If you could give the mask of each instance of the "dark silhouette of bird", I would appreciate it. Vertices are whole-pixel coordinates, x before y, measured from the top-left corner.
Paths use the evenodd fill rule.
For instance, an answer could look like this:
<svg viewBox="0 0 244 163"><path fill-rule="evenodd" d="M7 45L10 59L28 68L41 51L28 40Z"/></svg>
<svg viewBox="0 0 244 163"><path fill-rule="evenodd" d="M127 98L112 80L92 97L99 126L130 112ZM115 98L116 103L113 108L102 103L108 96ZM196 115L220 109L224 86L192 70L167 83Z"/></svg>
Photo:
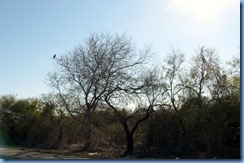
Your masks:
<svg viewBox="0 0 244 163"><path fill-rule="evenodd" d="M53 57L53 59L56 58L56 53Z"/></svg>

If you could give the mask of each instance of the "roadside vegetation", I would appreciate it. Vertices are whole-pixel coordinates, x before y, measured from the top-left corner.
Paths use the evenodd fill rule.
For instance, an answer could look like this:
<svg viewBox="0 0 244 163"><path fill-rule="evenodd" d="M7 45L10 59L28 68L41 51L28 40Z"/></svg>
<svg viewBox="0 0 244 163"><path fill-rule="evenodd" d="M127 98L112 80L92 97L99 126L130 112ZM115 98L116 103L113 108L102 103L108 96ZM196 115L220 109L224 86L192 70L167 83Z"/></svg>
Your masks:
<svg viewBox="0 0 244 163"><path fill-rule="evenodd" d="M173 49L167 57L158 65L152 63L153 54L148 46L142 50L137 50L131 39L124 35L92 34L85 42L66 55L58 56L54 59L57 69L53 72L48 73L47 82L50 87L50 94L46 94L39 98L18 99L13 95L3 95L0 99L0 130L5 144L24 147L67 153L85 154L93 158L149 158L172 159L178 158L187 159L209 159L213 158L226 159L240 159L240 60L239 56L224 64L220 63L218 56L214 49L208 48L203 46L197 49L190 63L185 63L184 54Z"/></svg>

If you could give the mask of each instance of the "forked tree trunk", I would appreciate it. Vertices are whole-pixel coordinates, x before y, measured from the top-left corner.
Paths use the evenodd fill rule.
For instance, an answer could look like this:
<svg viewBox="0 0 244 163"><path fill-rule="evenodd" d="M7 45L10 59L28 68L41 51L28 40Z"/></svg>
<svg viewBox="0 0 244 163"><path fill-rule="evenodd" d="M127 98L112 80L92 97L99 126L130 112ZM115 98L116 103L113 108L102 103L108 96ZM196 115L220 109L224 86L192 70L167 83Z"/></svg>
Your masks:
<svg viewBox="0 0 244 163"><path fill-rule="evenodd" d="M130 132L127 124L126 120L125 120L121 118L120 117L120 121L123 126L124 130L126 134L127 149L126 150L122 156L123 157L129 154L132 154L134 150L134 146L133 133L135 132Z"/></svg>

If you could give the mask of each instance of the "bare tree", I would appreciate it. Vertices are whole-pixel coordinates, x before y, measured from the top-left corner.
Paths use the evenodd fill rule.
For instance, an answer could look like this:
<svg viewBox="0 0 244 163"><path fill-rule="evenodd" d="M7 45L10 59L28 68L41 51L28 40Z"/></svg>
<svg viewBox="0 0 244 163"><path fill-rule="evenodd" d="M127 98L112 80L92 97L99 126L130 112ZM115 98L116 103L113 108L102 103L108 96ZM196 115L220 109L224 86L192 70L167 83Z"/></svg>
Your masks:
<svg viewBox="0 0 244 163"><path fill-rule="evenodd" d="M151 70L147 72L144 68L144 75L139 76L140 79L130 80L127 85L125 82L123 85L118 85L107 93L105 97L105 101L109 107L113 109L117 116L125 132L127 144L127 149L123 156L133 153L134 149L134 140L133 136L139 125L141 123L148 119L151 113L153 113L155 107L161 105L161 101L159 99L160 96L164 87L159 77L159 73L157 69ZM123 107L120 103L130 103L136 105L136 106L129 115L123 115L120 111Z"/></svg>
<svg viewBox="0 0 244 163"><path fill-rule="evenodd" d="M184 62L184 54L173 49L166 59L164 64L163 67L164 79L167 83L167 89L166 98L168 99L170 107L172 107L177 114L176 115L181 128L183 132L184 142L184 144L182 148L188 144L188 136L187 129L184 124L183 119L179 112L182 102L182 98L184 98L183 92L185 88L184 83L184 68L183 70L182 65ZM178 140L176 140L175 145L176 146L178 142ZM177 136L180 135L178 132Z"/></svg>
<svg viewBox="0 0 244 163"><path fill-rule="evenodd" d="M196 50L196 54L193 58L192 66L190 69L189 77L192 79L186 84L186 86L189 90L191 95L197 97L200 101L199 105L200 104L204 93L207 93L207 87L216 77L220 72L219 64L219 60L214 49L206 48L203 45L197 52Z"/></svg>
<svg viewBox="0 0 244 163"><path fill-rule="evenodd" d="M197 50L195 56L193 56L191 66L189 70L189 72L187 76L185 76L185 81L183 84L186 89L184 89L184 93L188 93L189 97L196 102L193 102L195 106L196 110L196 115L195 119L196 123L196 128L200 125L202 120L201 120L204 116L204 109L203 105L205 101L206 102L208 94L210 93L208 88L213 85L215 81L218 81L218 77L220 76L220 72L219 61L218 57L214 49L208 48L207 48L203 46Z"/></svg>
<svg viewBox="0 0 244 163"><path fill-rule="evenodd" d="M163 65L164 79L167 83L167 96L171 104L171 105L177 113L180 107L180 99L182 91L186 88L183 85L183 80L182 82L184 72L183 71L182 65L184 61L184 55L181 53L173 49L171 53L165 61L165 64Z"/></svg>
<svg viewBox="0 0 244 163"><path fill-rule="evenodd" d="M193 117L192 118L193 122L191 128L187 128L191 136L194 133L198 133L200 136L198 141L205 144L209 155L211 141L207 133L210 131L208 129L211 125L211 119L207 115L207 104L209 101L209 94L211 93L209 88L214 86L219 80L220 74L219 60L217 55L214 49L208 48L203 46L198 49L192 59L191 65L189 68L189 73L185 77L183 85L185 88L183 93L188 93L188 99L185 104L189 108L193 108L192 113ZM184 145L186 148L186 144L189 141L186 141ZM197 145L196 141L194 145Z"/></svg>
<svg viewBox="0 0 244 163"><path fill-rule="evenodd" d="M120 36L118 35L112 36L108 34L92 34L83 44L78 46L73 51L66 55L58 57L55 60L57 64L58 68L56 72L48 74L49 83L56 91L62 100L62 102L68 112L73 116L79 114L84 113L85 115L84 121L85 121L84 131L85 139L85 149L89 148L91 144L91 124L92 114L96 108L98 103L110 89L118 85L123 84L132 79L128 74L136 70L137 67L147 61L150 50L149 48L142 52L137 52L131 40L125 35ZM79 121L82 123L82 119L76 119Z"/></svg>

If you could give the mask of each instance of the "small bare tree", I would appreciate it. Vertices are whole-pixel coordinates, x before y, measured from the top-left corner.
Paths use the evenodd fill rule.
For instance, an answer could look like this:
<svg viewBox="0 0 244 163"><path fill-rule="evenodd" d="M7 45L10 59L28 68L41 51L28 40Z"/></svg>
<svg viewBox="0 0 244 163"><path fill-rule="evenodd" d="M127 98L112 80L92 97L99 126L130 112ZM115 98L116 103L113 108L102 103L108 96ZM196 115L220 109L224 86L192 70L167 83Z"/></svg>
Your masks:
<svg viewBox="0 0 244 163"><path fill-rule="evenodd" d="M206 93L207 89L207 87L216 77L220 72L219 61L219 59L214 49L208 48L202 46L196 53L192 60L192 66L190 67L190 71L189 75L190 79L186 86L190 92L191 96L196 97L200 100L198 105L201 105L201 101L204 93Z"/></svg>
<svg viewBox="0 0 244 163"><path fill-rule="evenodd" d="M164 64L163 67L164 79L167 83L167 90L166 97L169 102L168 102L171 108L172 107L176 113L178 121L183 132L184 138L184 142L187 146L187 130L184 124L182 117L179 112L180 109L183 96L183 92L185 88L184 83L184 79L183 74L184 76L184 70L182 66L184 62L184 54L181 53L173 49L166 59ZM175 147L176 146L178 142L178 138L175 143ZM179 135L181 134L176 134Z"/></svg>
<svg viewBox="0 0 244 163"><path fill-rule="evenodd" d="M91 144L91 124L92 114L96 108L98 103L111 88L131 80L131 77L127 74L132 72L140 65L146 62L151 51L148 49L142 52L137 52L131 40L125 35L120 36L118 35L112 36L108 34L92 34L83 44L76 47L73 51L66 55L58 57L55 59L58 68L56 72L47 74L49 83L56 91L62 100L62 102L68 112L72 115L83 114L85 115L84 121L85 127L84 125L85 144L84 149L88 149ZM76 119L82 123L83 123L81 119Z"/></svg>
<svg viewBox="0 0 244 163"><path fill-rule="evenodd" d="M107 93L105 97L105 101L109 107L113 109L117 116L125 132L127 144L127 149L123 156L133 153L134 149L134 140L133 136L135 132L138 128L139 124L143 122L149 118L150 114L154 112L155 105L156 106L162 105L159 99L160 95L165 93L165 87L163 83L161 83L159 70L155 68L147 72L144 68L144 74L138 77L141 79L129 80L121 85L118 85ZM137 106L131 111L131 114L127 115L123 115L120 111L123 107L120 103L131 103ZM131 76L131 79L134 77L135 76Z"/></svg>
<svg viewBox="0 0 244 163"><path fill-rule="evenodd" d="M170 102L170 104L176 112L178 112L180 107L180 96L182 92L185 88L182 83L183 71L182 65L184 61L184 55L181 53L173 49L172 51L165 61L164 65L163 66L164 79L167 83L167 96Z"/></svg>
<svg viewBox="0 0 244 163"><path fill-rule="evenodd" d="M203 142L206 146L207 152L209 155L211 147L211 141L207 133L211 134L209 129L212 123L211 118L208 117L207 110L207 104L210 98L208 95L211 92L209 88L213 88L219 79L220 73L219 60L217 55L214 49L208 48L203 46L197 50L195 55L193 56L191 65L189 68L189 73L185 77L185 83L183 83L185 88L183 93L188 93L188 99L185 104L189 108L195 108L192 111L192 118L193 122L191 128L188 128L188 133L189 131L191 136L195 133L199 134L199 142ZM188 141L185 141L184 147L187 147ZM195 142L195 147L197 144Z"/></svg>

